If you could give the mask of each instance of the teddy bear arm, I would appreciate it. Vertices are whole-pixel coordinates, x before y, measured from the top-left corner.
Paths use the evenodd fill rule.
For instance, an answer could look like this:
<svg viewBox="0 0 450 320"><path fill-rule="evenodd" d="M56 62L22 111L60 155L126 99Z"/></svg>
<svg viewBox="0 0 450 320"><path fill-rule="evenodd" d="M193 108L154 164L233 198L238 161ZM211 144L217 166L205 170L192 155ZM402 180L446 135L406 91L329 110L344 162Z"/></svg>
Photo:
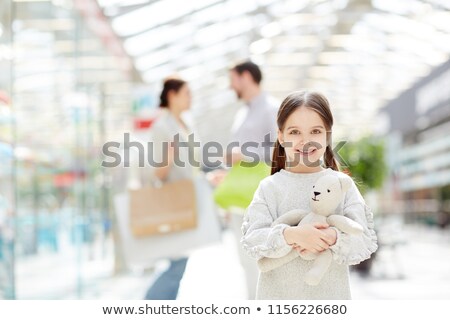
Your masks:
<svg viewBox="0 0 450 320"><path fill-rule="evenodd" d="M278 258L272 258L264 257L257 262L258 267L261 272L267 272L278 268L295 259L299 257L298 253L294 250L291 250L288 254L282 257Z"/></svg>
<svg viewBox="0 0 450 320"><path fill-rule="evenodd" d="M344 233L356 235L361 234L363 231L363 227L358 223L352 220L347 217L339 215L332 215L327 218L327 220L328 224L337 228Z"/></svg>
<svg viewBox="0 0 450 320"><path fill-rule="evenodd" d="M294 226L298 225L301 220L309 213L298 209L294 209L294 210L289 211L286 213L277 218L272 224L272 226L274 226L280 224L286 224L290 226Z"/></svg>

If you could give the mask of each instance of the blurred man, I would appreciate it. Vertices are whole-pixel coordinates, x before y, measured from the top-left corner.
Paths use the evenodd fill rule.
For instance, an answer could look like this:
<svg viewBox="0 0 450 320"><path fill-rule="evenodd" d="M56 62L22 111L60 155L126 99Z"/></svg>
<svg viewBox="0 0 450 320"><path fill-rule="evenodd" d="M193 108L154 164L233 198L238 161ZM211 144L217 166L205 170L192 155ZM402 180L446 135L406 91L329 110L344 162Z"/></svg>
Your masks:
<svg viewBox="0 0 450 320"><path fill-rule="evenodd" d="M241 107L236 114L231 130L231 142L239 142L239 147L233 148L231 161L233 164L241 160L250 154L253 159L256 153L261 161L270 162L271 152L270 148L275 140L277 130L276 119L279 103L272 97L263 91L261 87L262 75L260 68L252 62L248 61L236 65L230 71L230 85L237 95L237 97L245 102L245 106ZM245 143L252 143L252 147L246 147ZM254 142L258 144L258 147L253 147ZM269 140L268 134L271 135Z"/></svg>
<svg viewBox="0 0 450 320"><path fill-rule="evenodd" d="M237 97L246 103L237 112L231 130L231 140L228 146L232 144L236 147L231 148L227 147L226 162L228 166L236 164L240 161L253 162L263 162L270 163L272 147L276 137L277 130L276 119L279 103L261 89L262 74L260 68L254 63L249 61L239 64L230 69L230 85L237 95ZM248 190L244 190L230 187L241 182L237 181L228 184L228 188L234 190L221 191L227 195L225 218L234 234L239 255L239 259L245 271L249 299L255 299L258 270L255 261L248 257L240 245L242 218L245 210L241 202L244 193L249 195L248 201L250 202L254 191L260 182L254 178L259 176L250 167L240 172L240 179L245 180L245 185ZM210 181L220 189L222 183L226 177L225 171L216 170ZM250 180L254 182L254 187L249 184ZM234 199L236 191L238 201ZM216 192L216 202L219 202Z"/></svg>

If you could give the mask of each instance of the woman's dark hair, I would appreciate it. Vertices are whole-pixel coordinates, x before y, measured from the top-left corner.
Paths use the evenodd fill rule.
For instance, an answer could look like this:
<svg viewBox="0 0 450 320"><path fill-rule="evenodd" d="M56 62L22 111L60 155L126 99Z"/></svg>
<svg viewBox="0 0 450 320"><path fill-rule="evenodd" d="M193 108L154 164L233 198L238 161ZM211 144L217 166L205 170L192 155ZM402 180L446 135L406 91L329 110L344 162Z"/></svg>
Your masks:
<svg viewBox="0 0 450 320"><path fill-rule="evenodd" d="M315 92L298 91L290 94L285 98L280 107L277 116L277 121L278 129L282 131L289 116L296 110L301 107L306 107L318 113L325 125L327 132L327 144L324 156L325 164L326 168L331 168L336 171L339 171L338 164L334 157L332 149L331 132L333 124L333 118L328 101L322 94ZM279 143L278 138L274 146L274 150L272 160L271 174L274 174L282 169L285 169L286 161L286 155L284 147Z"/></svg>
<svg viewBox="0 0 450 320"><path fill-rule="evenodd" d="M262 80L262 74L260 68L254 63L250 61L246 61L248 62L244 62L237 65L230 70L232 70L236 72L240 75L245 71L249 72L252 78L256 84L260 84Z"/></svg>
<svg viewBox="0 0 450 320"><path fill-rule="evenodd" d="M164 80L163 89L160 96L160 107L164 108L168 108L169 104L168 97L170 91L174 91L176 94L186 83L186 81L179 79L170 79Z"/></svg>

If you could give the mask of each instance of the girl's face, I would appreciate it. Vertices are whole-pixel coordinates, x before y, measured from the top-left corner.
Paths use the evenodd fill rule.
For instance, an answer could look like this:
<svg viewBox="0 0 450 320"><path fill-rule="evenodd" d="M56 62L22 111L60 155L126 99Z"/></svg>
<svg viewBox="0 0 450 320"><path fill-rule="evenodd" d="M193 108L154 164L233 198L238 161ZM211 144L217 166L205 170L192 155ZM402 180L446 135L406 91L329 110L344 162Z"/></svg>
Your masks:
<svg viewBox="0 0 450 320"><path fill-rule="evenodd" d="M326 151L327 141L327 130L324 123L318 113L307 107L302 106L296 110L290 115L285 123L282 131L278 131L278 140L283 145L286 152L287 160L286 167L304 168L317 168L320 163L319 161Z"/></svg>

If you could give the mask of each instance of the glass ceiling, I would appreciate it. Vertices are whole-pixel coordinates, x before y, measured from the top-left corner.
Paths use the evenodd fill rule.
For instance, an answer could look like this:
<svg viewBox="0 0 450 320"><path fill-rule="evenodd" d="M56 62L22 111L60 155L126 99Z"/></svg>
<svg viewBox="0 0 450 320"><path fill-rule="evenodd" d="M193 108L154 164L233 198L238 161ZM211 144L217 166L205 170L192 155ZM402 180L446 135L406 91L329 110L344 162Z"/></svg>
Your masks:
<svg viewBox="0 0 450 320"><path fill-rule="evenodd" d="M194 111L199 124L207 133L220 127L220 119L214 119L210 110L227 108L236 103L235 95L222 92L228 90L227 71L231 64L249 57L262 66L265 78L264 87L281 100L289 91L307 88L322 91L330 97L338 123L342 126L341 135L370 133L375 123L373 119L378 109L422 77L428 74L430 70L449 59L450 49L450 2L442 0L419 1L401 0L396 1L384 0L336 0L332 1L312 0L206 0L194 1L172 0L156 1L98 0L99 5L110 21L114 31L123 41L124 47L145 82L156 85L167 75L176 72L188 80L194 89Z"/></svg>
<svg viewBox="0 0 450 320"><path fill-rule="evenodd" d="M131 126L132 93L142 86L157 96L163 78L175 72L188 81L193 91L193 117L198 130L203 137L221 142L226 142L233 115L239 102L229 88L228 71L230 66L249 57L262 66L264 74L264 88L281 100L291 91L306 88L323 92L330 98L336 120L336 138L343 139L373 132L377 110L450 57L450 2L443 0L326 0L96 0L15 0L13 48L0 43L0 61L10 61L14 51L14 90L17 118L23 131L23 140L39 145L39 139L59 145L67 140L63 132L70 120L69 98L81 92L98 97L107 108L106 137ZM33 134L42 127L47 127L48 136ZM0 25L0 36L7 29Z"/></svg>

